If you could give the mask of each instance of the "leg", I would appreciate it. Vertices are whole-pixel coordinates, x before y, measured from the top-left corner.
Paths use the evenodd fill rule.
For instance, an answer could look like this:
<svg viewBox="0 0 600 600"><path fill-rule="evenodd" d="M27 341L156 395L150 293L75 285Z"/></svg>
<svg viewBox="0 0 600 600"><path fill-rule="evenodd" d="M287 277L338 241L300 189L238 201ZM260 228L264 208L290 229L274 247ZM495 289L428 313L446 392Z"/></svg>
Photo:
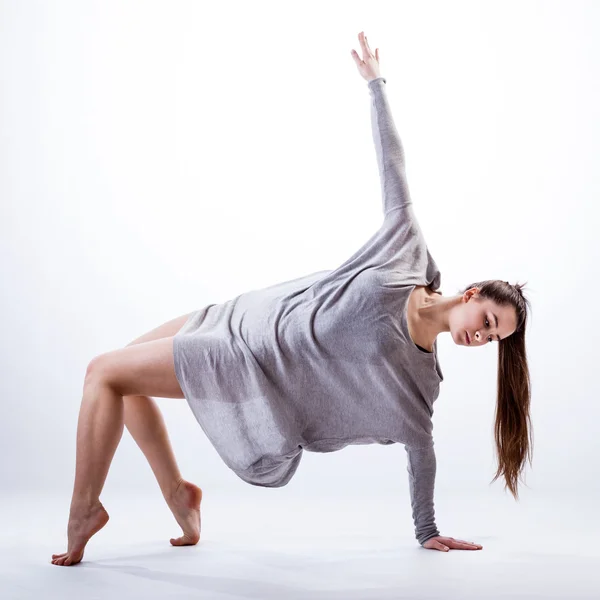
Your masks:
<svg viewBox="0 0 600 600"><path fill-rule="evenodd" d="M177 464L162 415L156 402L150 396L124 396L124 424L150 464L165 499L169 503L173 494L183 480ZM191 313L176 318L154 329L131 342L128 346L173 336L179 331L189 317Z"/></svg>
<svg viewBox="0 0 600 600"><path fill-rule="evenodd" d="M165 500L169 502L179 485L183 480L173 452L163 416L155 400L150 396L124 396L124 423L134 440L145 456L156 478Z"/></svg>
<svg viewBox="0 0 600 600"><path fill-rule="evenodd" d="M195 544L199 541L200 531L200 506L202 498L202 489L181 477L162 414L156 402L152 397L141 395L133 396L124 396L124 424L147 459L156 478L164 497L176 520L183 530L184 535L178 538L171 538L171 544L177 546ZM180 330L192 313L174 319L158 327L129 343L128 346L173 336Z"/></svg>
<svg viewBox="0 0 600 600"><path fill-rule="evenodd" d="M77 432L77 453L75 481L68 526L68 551L63 555L55 556L55 564L75 564L82 559L85 546L90 537L106 524L108 516L99 499L109 468L124 428L124 409L123 396L128 395L154 395L167 398L185 398L175 375L173 360L173 338L169 337L102 354L91 361L86 374Z"/></svg>

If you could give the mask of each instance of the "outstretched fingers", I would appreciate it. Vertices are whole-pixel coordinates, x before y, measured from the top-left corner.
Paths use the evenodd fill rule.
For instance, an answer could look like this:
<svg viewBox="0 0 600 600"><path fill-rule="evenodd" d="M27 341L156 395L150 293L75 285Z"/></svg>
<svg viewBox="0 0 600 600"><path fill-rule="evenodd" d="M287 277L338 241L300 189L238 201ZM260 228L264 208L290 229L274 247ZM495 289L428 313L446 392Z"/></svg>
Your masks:
<svg viewBox="0 0 600 600"><path fill-rule="evenodd" d="M446 552L450 549L471 550L479 550L483 548L483 546L475 543L444 536L437 536L427 540L423 545L425 548L437 550Z"/></svg>
<svg viewBox="0 0 600 600"><path fill-rule="evenodd" d="M482 545L471 542L466 542L468 541L454 539L453 542L453 547L463 549L474 550L478 549L482 549L483 547Z"/></svg>

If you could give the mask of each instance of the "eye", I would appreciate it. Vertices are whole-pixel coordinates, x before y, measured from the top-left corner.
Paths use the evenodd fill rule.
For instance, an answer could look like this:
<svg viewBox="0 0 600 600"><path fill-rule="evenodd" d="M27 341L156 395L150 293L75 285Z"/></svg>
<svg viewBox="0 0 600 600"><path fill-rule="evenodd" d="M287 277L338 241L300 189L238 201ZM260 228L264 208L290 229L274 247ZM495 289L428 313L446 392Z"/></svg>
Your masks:
<svg viewBox="0 0 600 600"><path fill-rule="evenodd" d="M489 327L489 321L486 317L484 320L485 327ZM492 336L489 336L488 339L489 342L492 342Z"/></svg>

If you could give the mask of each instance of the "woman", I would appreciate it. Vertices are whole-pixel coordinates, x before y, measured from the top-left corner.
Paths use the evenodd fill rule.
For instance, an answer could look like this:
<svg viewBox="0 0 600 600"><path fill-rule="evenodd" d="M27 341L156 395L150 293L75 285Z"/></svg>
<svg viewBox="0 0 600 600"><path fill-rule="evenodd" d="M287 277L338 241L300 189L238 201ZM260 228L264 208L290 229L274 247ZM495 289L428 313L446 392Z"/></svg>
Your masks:
<svg viewBox="0 0 600 600"><path fill-rule="evenodd" d="M287 484L299 465L303 451L331 452L352 444L404 444L408 461L409 486L416 538L423 547L436 550L481 549L481 545L440 535L435 523L433 497L436 466L431 418L443 376L437 357L437 334L449 331L455 344L476 347L499 341L498 395L495 434L500 464L494 480L503 475L513 496L517 499L517 481L528 453L530 387L524 340L528 304L519 287L495 279L468 285L459 296L444 297L439 289L441 274L430 254L413 210L406 179L403 148L393 121L385 90L386 79L380 76L378 50L373 54L362 31L359 36L363 59L352 49L352 55L371 93L371 122L382 188L384 220L378 231L341 266L240 295L222 304L213 304L168 322L123 348L94 358L87 368L78 425L76 472L68 526L68 551L51 559L56 565L71 565L81 561L86 543L110 518L99 499L110 464L125 425L149 461L164 496L184 534L170 543L177 546L196 544L200 536L201 489L181 477L161 415L151 396L186 399L197 421L226 464L243 480L253 485L277 487Z"/></svg>

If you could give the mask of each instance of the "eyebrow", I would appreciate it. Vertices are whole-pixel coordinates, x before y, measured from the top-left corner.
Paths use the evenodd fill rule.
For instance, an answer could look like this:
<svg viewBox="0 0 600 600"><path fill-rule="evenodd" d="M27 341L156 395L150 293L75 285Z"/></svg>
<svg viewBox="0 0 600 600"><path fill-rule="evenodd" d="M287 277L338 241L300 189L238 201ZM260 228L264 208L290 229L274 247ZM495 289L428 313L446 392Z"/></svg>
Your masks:
<svg viewBox="0 0 600 600"><path fill-rule="evenodd" d="M495 320L495 324L497 330L498 327L498 319L496 315L492 311L492 314ZM497 333L497 340L500 341L501 341L501 339Z"/></svg>

